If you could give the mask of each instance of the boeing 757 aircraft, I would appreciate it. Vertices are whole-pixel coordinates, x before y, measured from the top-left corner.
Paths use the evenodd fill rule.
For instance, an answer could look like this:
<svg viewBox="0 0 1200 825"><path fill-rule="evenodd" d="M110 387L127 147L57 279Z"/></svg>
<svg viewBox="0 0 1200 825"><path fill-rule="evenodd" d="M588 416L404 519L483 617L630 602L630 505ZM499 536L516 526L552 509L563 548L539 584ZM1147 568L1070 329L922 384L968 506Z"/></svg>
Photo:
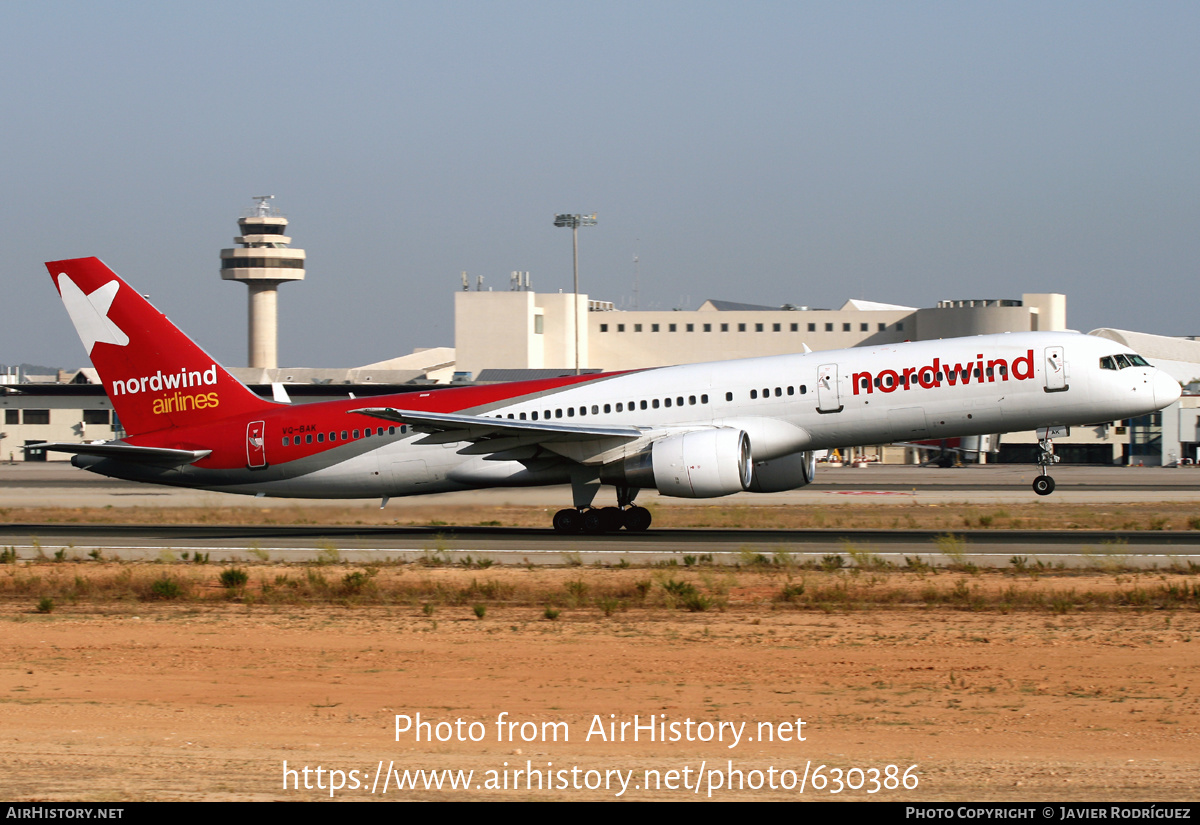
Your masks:
<svg viewBox="0 0 1200 825"><path fill-rule="evenodd" d="M648 529L651 513L633 503L642 488L684 498L714 498L744 491L768 493L799 488L813 481L816 449L1037 429L1042 440L1034 491L1043 496L1055 489L1047 468L1056 462L1052 438L1060 428L1138 416L1163 408L1181 396L1178 383L1114 341L1072 333L1012 333L777 356L472 387L446 388L388 396L293 405L266 400L251 392L98 259L84 258L46 264L127 435L118 441L38 445L73 454L73 465L110 477L232 493L301 498L382 498L478 488L571 484L574 505L553 516L554 529L564 532ZM616 507L593 506L601 485L616 487Z"/></svg>

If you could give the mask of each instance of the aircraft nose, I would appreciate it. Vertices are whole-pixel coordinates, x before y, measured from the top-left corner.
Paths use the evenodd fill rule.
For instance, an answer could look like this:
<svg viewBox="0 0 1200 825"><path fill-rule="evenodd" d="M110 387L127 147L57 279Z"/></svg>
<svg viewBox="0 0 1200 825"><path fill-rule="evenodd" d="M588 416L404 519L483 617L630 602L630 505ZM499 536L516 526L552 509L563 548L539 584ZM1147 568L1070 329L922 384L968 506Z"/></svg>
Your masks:
<svg viewBox="0 0 1200 825"><path fill-rule="evenodd" d="M1173 403L1181 397L1181 388L1178 382L1159 369L1153 377L1153 393L1156 406L1161 409Z"/></svg>

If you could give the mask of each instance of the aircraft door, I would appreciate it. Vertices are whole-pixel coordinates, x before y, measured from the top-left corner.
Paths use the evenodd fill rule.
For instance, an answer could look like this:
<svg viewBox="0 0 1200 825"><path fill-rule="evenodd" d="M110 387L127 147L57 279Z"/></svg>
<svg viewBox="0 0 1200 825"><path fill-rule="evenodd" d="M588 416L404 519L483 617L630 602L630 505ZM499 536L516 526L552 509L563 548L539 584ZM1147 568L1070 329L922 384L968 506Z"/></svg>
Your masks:
<svg viewBox="0 0 1200 825"><path fill-rule="evenodd" d="M819 367L817 386L818 403L817 412L822 413L834 413L839 412L844 408L840 400L840 396L837 364L826 364Z"/></svg>
<svg viewBox="0 0 1200 825"><path fill-rule="evenodd" d="M265 451L265 421L253 421L248 424L246 446L248 467L252 469L259 469L267 466Z"/></svg>
<svg viewBox="0 0 1200 825"><path fill-rule="evenodd" d="M1057 392L1069 390L1067 380L1067 366L1063 347L1048 347L1044 350L1045 392Z"/></svg>

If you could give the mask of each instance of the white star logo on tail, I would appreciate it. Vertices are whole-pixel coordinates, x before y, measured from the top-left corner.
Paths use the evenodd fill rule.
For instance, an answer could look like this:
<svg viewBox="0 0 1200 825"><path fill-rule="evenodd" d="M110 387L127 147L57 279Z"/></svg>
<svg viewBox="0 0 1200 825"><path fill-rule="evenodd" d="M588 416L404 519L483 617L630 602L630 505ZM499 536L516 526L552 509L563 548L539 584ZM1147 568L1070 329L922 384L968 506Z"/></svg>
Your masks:
<svg viewBox="0 0 1200 825"><path fill-rule="evenodd" d="M121 284L116 280L110 281L89 294L85 294L65 273L60 273L58 280L61 297L89 357L95 344L101 342L124 346L129 343L129 337L107 316Z"/></svg>

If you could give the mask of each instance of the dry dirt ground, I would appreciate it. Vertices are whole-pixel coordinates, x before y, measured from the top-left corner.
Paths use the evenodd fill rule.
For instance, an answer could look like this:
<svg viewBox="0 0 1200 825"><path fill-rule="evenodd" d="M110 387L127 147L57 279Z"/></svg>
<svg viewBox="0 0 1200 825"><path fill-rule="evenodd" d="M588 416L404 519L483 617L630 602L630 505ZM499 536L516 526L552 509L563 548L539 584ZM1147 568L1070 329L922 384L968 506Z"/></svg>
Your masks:
<svg viewBox="0 0 1200 825"><path fill-rule="evenodd" d="M5 565L9 588L0 595L0 702L0 795L10 800L289 800L333 798L343 800L437 799L789 799L1183 801L1196 799L1200 646L1195 574L1095 574L1064 579L1053 575L864 573L498 568L475 570L404 567L381 571L377 581L413 585L408 598L313 601L262 594L261 583L307 578L312 566L249 568L248 596L231 598L215 581L217 566L145 565L131 577L170 570L189 583L185 598L152 602L121 594L57 600L53 613L37 614L34 595L49 580L119 578L130 566ZM1128 591L1166 586L1194 594L1184 606L1054 606L1056 594ZM900 595L875 606L779 600L782 585L803 581L810 592L837 580L859 588L892 588ZM665 588L674 579L715 595L707 610L692 612L675 607ZM635 721L666 723L669 742L626 727L626 741L604 741L594 725ZM438 771L446 787L398 790L389 771ZM587 594L634 594L648 580L648 596L621 603L608 617ZM1043 593L1042 606L1011 607L997 595L1006 588ZM977 592L980 600L933 604L932 587ZM396 734L396 717L418 715L432 727ZM334 586L357 569L333 565L319 571ZM451 789L443 771L472 773L467 788ZM861 788L829 796L840 781Z"/></svg>

